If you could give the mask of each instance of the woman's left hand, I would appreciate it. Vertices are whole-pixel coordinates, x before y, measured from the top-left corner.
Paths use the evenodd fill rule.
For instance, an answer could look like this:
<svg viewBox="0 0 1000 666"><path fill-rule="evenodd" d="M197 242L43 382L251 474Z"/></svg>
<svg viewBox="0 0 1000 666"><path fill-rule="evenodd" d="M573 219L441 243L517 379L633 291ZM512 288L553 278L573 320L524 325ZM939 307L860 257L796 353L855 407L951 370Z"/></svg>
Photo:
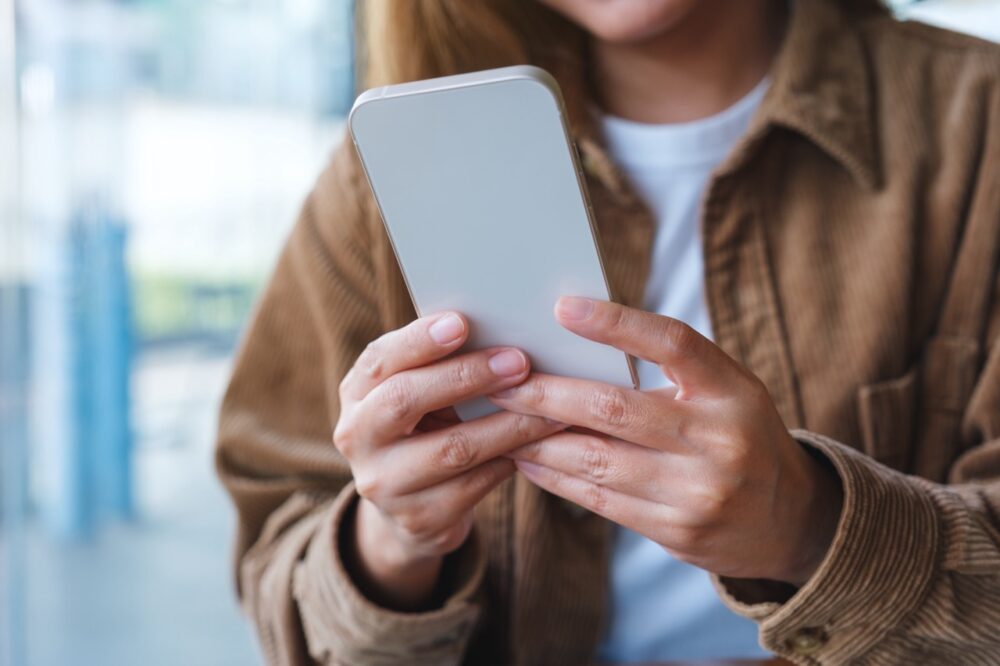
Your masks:
<svg viewBox="0 0 1000 666"><path fill-rule="evenodd" d="M763 383L707 339L680 321L606 302L564 297L556 306L557 320L570 331L657 364L675 388L642 391L551 375L535 374L517 387L491 396L495 403L508 410L547 417L572 427L510 453L520 471L534 484L652 539L678 558L715 573L731 577L772 579L800 585L813 574L830 546L840 513L842 493L838 479L789 435Z"/></svg>

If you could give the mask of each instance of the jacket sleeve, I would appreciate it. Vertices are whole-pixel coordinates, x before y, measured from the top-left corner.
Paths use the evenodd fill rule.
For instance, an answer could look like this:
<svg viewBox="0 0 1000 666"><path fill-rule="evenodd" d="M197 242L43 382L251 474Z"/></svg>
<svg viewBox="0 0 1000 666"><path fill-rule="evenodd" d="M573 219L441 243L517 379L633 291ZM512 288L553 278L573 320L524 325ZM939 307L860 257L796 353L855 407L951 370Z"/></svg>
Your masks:
<svg viewBox="0 0 1000 666"><path fill-rule="evenodd" d="M1000 275L1000 191L996 186L1000 161L989 159L973 187L963 255L957 259L949 306L957 313L982 312L963 337L937 341L964 343L972 363L923 362L921 382L939 395L962 396L949 404L920 407L956 415L955 436L925 438L942 450L920 452L927 456L948 456L948 445L956 444L945 484L899 473L837 441L805 430L792 432L796 439L832 466L843 485L844 501L837 531L824 561L808 582L798 590L767 581L716 579L718 589L732 609L759 622L761 644L796 663L872 663L995 664L1000 662ZM1000 147L1000 132L994 131L984 150ZM908 443L896 450L912 450ZM962 317L948 316L951 323Z"/></svg>
<svg viewBox="0 0 1000 666"><path fill-rule="evenodd" d="M372 261L367 190L350 145L341 146L308 198L261 299L240 349L221 411L216 456L217 470L235 504L238 520L236 551L237 585L242 607L254 624L268 664L386 664L455 663L460 661L479 610L473 599L483 574L484 559L475 537L448 559L448 584L441 607L427 613L397 613L375 606L361 594L345 571L338 552L338 531L349 519L357 498L348 467L333 445L331 434L338 414L338 384L365 345L382 332L377 275Z"/></svg>

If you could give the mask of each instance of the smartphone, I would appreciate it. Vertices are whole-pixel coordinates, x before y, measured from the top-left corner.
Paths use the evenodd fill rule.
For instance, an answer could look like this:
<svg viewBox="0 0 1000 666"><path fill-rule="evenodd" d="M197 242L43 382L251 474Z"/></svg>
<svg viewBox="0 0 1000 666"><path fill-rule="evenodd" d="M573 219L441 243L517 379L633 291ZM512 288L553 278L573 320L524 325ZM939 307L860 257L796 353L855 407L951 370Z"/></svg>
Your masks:
<svg viewBox="0 0 1000 666"><path fill-rule="evenodd" d="M469 320L471 335L461 351L509 345L527 352L533 371L590 379L627 387L639 387L631 358L622 351L581 338L558 325L552 311L559 296L568 295L608 300L611 296L600 253L584 180L568 130L563 101L555 78L538 67L516 66L370 89L357 98L347 122L418 315L447 310L462 312ZM460 418L467 421L499 410L485 398L477 398L455 406Z"/></svg>

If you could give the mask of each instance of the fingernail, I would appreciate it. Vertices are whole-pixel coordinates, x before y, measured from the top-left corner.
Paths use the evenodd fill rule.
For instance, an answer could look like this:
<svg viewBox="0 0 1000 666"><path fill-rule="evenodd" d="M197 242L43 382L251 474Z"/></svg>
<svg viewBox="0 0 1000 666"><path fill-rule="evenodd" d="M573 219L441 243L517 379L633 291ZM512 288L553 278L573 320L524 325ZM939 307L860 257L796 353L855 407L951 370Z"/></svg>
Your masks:
<svg viewBox="0 0 1000 666"><path fill-rule="evenodd" d="M537 476L541 470L541 466L534 463L523 460L513 460L516 466L523 474L530 476Z"/></svg>
<svg viewBox="0 0 1000 666"><path fill-rule="evenodd" d="M557 303L556 310L558 316L564 319L571 320L585 320L590 316L594 308L594 303L591 299L576 297L561 297Z"/></svg>
<svg viewBox="0 0 1000 666"><path fill-rule="evenodd" d="M493 373L499 376L515 376L523 372L527 366L527 360L523 353L518 350L512 349L506 349L493 354L488 360L488 366Z"/></svg>
<svg viewBox="0 0 1000 666"><path fill-rule="evenodd" d="M429 333L432 339L440 345L445 345L453 342L459 338L464 331L465 327L464 323L461 318L454 314L447 314L439 319L430 326Z"/></svg>

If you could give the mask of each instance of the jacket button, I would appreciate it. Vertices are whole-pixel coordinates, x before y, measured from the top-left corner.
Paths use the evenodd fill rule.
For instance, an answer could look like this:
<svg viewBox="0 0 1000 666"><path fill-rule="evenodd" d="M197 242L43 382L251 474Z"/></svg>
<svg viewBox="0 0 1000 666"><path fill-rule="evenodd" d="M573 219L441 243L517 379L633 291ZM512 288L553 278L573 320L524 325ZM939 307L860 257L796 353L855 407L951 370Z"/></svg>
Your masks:
<svg viewBox="0 0 1000 666"><path fill-rule="evenodd" d="M788 648L797 654L802 655L812 655L819 651L828 641L828 637L825 631L821 628L809 627L803 627L796 631L787 641Z"/></svg>

